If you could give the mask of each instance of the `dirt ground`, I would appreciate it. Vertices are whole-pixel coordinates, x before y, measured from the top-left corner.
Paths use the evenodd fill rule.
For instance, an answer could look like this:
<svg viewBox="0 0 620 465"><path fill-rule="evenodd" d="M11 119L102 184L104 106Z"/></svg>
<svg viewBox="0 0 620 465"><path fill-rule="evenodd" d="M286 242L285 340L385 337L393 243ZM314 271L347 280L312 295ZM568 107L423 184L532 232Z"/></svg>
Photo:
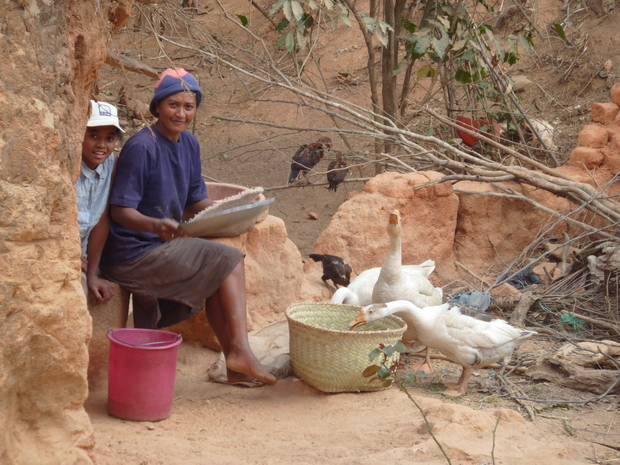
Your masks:
<svg viewBox="0 0 620 465"><path fill-rule="evenodd" d="M395 387L382 391L359 393L321 393L293 375L270 387L247 388L207 382L206 368L217 358L211 350L182 344L180 348L172 416L160 422L135 422L118 419L107 415L107 393L104 389L90 394L86 407L95 428L97 461L101 464L156 465L252 463L257 464L374 464L379 462L406 464L436 464L447 463L439 448L428 433L422 416L407 395ZM407 387L408 392L424 411L436 437L453 464L559 464L616 463L620 458L620 408L617 397L612 396L592 404L584 404L593 394L573 390L546 383L533 383L522 376L511 376L511 381L528 397L546 401L533 404L537 413L532 422L526 419L525 410L517 403L497 394L492 372L481 370L474 374L467 396L458 399L442 397L442 380L457 380L459 369L449 362L435 361L436 374ZM517 356L548 351L552 345L542 337L535 342L519 348Z"/></svg>
<svg viewBox="0 0 620 465"><path fill-rule="evenodd" d="M269 464L378 463L426 464L447 463L426 429L421 414L405 393L396 388L372 393L323 394L293 376L280 381L274 386L249 389L208 382L206 371L218 356L210 350L181 344L172 417L160 422L130 422L107 415L107 392L103 389L90 393L86 407L95 428L97 461L102 464L155 465L233 463ZM492 370L479 370L473 378L466 398L446 399L441 393L441 379L458 377L460 370L454 364L438 361L436 373L408 388L410 394L423 408L437 437L453 464L575 464L620 462L620 405L616 395L585 405L595 394L571 390L547 383L534 383L519 375L509 378L528 397L545 401L532 403L538 413L531 422L520 404L496 393ZM291 156L299 145L317 139L316 132L288 132L275 139L272 130L245 124L226 124L214 116L224 114L270 120L254 102L235 101L233 96L243 88L234 78L212 68L202 76L201 84L207 95L195 129L202 146L205 173L213 180L249 186L263 185L267 196L277 198L269 213L284 219L289 236L305 258L349 191L362 189L362 182L344 183L336 193L327 191L325 185L280 189L286 182ZM601 18L571 3L545 0L531 4L541 23L569 18L581 27L570 30L568 47L551 38L541 43L535 55L521 61L515 70L536 82L521 104L531 113L555 123L559 160L566 161L584 124L588 124L591 103L609 101L609 89L599 72L611 58L614 70L620 65L619 36L620 8ZM337 73L345 70L354 77L365 76L365 62L357 33L344 30L335 41L327 41L321 50L332 84ZM97 86L113 100L126 85L134 97L149 102L153 79L131 76L132 86L121 71L104 65ZM160 70L169 66L149 41L134 42L127 30L116 39L126 53ZM519 348L516 356L538 356L552 352L558 343L541 334ZM202 4L210 13L197 18L224 30L217 5ZM363 94L363 78L359 87L335 88L338 96L356 98ZM229 2L230 13L249 15L248 2ZM175 64L193 70L196 63L188 56L176 58ZM283 106L280 118L299 117ZM360 140L354 150L365 150L369 142ZM344 150L344 142L335 138L335 149ZM522 26L517 18L507 27L517 29ZM309 212L316 213L318 220L309 219Z"/></svg>

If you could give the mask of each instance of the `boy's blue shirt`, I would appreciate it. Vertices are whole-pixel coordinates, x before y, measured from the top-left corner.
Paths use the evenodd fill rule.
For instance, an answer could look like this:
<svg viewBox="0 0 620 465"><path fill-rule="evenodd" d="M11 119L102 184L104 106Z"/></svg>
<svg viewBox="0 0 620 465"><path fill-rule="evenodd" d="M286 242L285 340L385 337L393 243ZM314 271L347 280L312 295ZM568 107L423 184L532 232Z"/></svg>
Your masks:
<svg viewBox="0 0 620 465"><path fill-rule="evenodd" d="M88 238L92 229L96 226L104 212L108 201L116 155L113 153L103 162L92 171L82 160L79 179L76 184L76 189L78 213L78 220L80 231L82 254L83 257L87 257Z"/></svg>

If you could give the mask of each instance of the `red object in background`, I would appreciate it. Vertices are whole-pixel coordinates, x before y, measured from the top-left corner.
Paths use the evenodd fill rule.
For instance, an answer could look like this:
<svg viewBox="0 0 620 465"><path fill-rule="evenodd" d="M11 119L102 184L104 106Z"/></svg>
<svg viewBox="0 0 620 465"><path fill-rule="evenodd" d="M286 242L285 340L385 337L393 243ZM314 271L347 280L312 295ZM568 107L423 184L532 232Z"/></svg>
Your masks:
<svg viewBox="0 0 620 465"><path fill-rule="evenodd" d="M488 121L483 119L478 120L474 120L457 114L456 119L457 125L476 132L481 132L477 129L480 127L490 127ZM474 137L466 133L463 131L457 130L459 136L467 145L472 146L479 140ZM493 120L493 124L495 132L495 135L499 135L501 129L497 121ZM486 131L481 131L486 135L492 137L493 135Z"/></svg>

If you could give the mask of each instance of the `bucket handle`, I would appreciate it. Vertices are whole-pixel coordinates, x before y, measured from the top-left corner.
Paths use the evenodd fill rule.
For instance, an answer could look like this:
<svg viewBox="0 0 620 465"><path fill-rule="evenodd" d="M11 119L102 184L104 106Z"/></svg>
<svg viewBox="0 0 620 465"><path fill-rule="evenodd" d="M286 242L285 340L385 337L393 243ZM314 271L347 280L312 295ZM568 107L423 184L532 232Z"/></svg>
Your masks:
<svg viewBox="0 0 620 465"><path fill-rule="evenodd" d="M174 341L156 341L147 343L139 344L133 344L123 341L120 340L115 337L114 333L115 332L111 329L108 330L108 335L116 341L123 344L134 347L150 346L157 345L165 344L169 344L178 340L182 337L180 334L176 334L175 337Z"/></svg>

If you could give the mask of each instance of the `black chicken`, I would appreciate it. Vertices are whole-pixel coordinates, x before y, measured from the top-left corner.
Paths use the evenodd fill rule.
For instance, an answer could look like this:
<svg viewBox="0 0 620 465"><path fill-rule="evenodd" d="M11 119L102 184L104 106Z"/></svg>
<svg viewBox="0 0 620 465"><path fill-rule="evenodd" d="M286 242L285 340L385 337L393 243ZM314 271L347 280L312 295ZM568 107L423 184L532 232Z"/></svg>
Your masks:
<svg viewBox="0 0 620 465"><path fill-rule="evenodd" d="M322 262L323 268L323 275L321 279L327 285L327 280L331 280L336 288L337 289L339 285L345 287L350 284L350 278L352 270L351 266L346 263L341 257L325 254L311 254L308 256L316 262Z"/></svg>
<svg viewBox="0 0 620 465"><path fill-rule="evenodd" d="M297 178L300 171L308 183L310 183L307 177L308 171L314 167L323 158L325 149L330 149L332 145L331 139L327 137L323 137L316 142L306 145L305 144L300 147L292 158L291 171L288 180L288 184L293 183Z"/></svg>
<svg viewBox="0 0 620 465"><path fill-rule="evenodd" d="M328 190L333 190L335 193L339 184L344 181L348 173L347 163L346 162L344 153L340 152L336 152L336 160L334 160L328 165L327 180L329 184Z"/></svg>

